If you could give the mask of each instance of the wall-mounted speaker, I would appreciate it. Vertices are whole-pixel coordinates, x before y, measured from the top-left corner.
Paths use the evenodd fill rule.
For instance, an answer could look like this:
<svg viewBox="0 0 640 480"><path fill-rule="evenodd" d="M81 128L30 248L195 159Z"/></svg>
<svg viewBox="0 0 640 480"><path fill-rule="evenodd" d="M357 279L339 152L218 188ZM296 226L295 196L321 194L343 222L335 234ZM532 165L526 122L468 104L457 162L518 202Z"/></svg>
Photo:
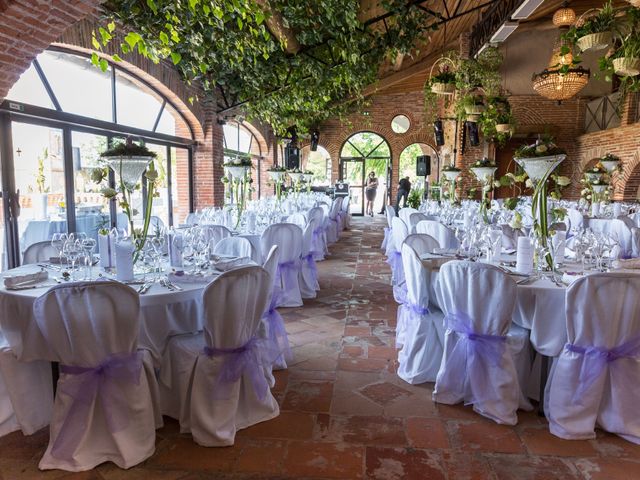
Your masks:
<svg viewBox="0 0 640 480"><path fill-rule="evenodd" d="M478 146L480 142L479 139L479 135L478 124L474 122L466 122L467 130L468 134L469 142L471 146Z"/></svg>
<svg viewBox="0 0 640 480"><path fill-rule="evenodd" d="M420 177L421 176L425 176L430 175L431 171L431 157L427 155L416 156L416 175Z"/></svg>
<svg viewBox="0 0 640 480"><path fill-rule="evenodd" d="M287 169L292 170L298 168L300 168L299 149L298 147L289 145L285 148L284 152L285 156L285 164Z"/></svg>
<svg viewBox="0 0 640 480"><path fill-rule="evenodd" d="M436 120L434 123L434 131L435 141L437 146L443 146L445 143L444 133L444 129L442 120Z"/></svg>

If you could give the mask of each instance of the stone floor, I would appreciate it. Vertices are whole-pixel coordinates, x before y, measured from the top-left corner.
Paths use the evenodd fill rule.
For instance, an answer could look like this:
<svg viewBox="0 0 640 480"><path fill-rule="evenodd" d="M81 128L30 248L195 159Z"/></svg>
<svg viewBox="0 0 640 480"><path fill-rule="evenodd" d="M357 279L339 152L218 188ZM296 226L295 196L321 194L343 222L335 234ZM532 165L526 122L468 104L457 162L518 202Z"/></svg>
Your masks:
<svg viewBox="0 0 640 480"><path fill-rule="evenodd" d="M389 271L380 249L384 219L354 219L352 229L344 233L339 243L333 246L331 259L319 264L321 291L317 299L305 302L304 308L282 310L296 358L287 371L278 372L274 392L281 405L280 417L239 432L232 448L205 448L195 445L189 435L179 435L177 422L166 418L166 426L157 432L157 451L152 458L127 472L107 463L89 472L74 475L59 471L39 472L36 467L48 440L46 430L25 438L18 432L0 439L0 479L77 479L118 480L131 479L184 480L265 478L418 479L582 479L640 479L640 447L599 431L597 440L567 442L549 434L546 421L532 413L520 413L517 427L501 426L478 416L469 407L436 405L431 401L432 385L410 386L395 377L396 351L393 345L396 308L389 284Z"/></svg>

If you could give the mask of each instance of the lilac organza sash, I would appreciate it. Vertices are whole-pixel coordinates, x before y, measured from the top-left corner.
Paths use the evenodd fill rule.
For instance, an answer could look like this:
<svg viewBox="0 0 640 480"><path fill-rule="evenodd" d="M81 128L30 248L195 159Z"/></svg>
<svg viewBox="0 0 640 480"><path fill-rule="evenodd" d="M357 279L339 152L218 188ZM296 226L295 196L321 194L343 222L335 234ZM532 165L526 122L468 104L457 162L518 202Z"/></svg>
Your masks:
<svg viewBox="0 0 640 480"><path fill-rule="evenodd" d="M69 376L59 383L59 391L74 399L60 429L51 451L52 456L61 459L71 459L81 441L86 430L88 419L98 398L103 411L106 424L109 431L114 434L126 428L129 422L128 414L129 408L127 397L122 390L123 385L139 385L142 366L142 354L139 352L112 354L96 367L85 367L60 365L60 373Z"/></svg>
<svg viewBox="0 0 640 480"><path fill-rule="evenodd" d="M413 304L406 299L406 288L403 293L403 301L397 317L396 334L396 347L402 347L404 340L404 333L407 327L407 323L410 321L415 322L415 321L419 322L421 320L421 316L429 314L430 312L428 308ZM394 287L394 296L396 296L396 287ZM403 292L400 288L398 292Z"/></svg>
<svg viewBox="0 0 640 480"><path fill-rule="evenodd" d="M298 276L300 269L300 263L296 260L291 260L291 261L278 264L277 278L282 278L283 289L287 292L294 291L299 288L298 280Z"/></svg>
<svg viewBox="0 0 640 480"><path fill-rule="evenodd" d="M285 360L292 360L292 354L285 326L282 317L276 308L280 301L282 295L280 291L276 290L273 295L268 309L264 316L268 330L268 339L271 343L274 350L278 354L276 358L283 354Z"/></svg>
<svg viewBox="0 0 640 480"><path fill-rule="evenodd" d="M465 393L465 404L474 404L496 399L498 394L494 391L489 370L499 367L506 348L506 336L485 334L474 331L473 327L474 321L464 312L456 312L446 315L444 321L448 329L459 334L458 340L450 355L447 368L462 375L466 375L470 389L470 398Z"/></svg>
<svg viewBox="0 0 640 480"><path fill-rule="evenodd" d="M302 261L306 263L307 268L311 276L311 285L313 286L317 285L318 281L318 273L316 264L313 252L310 252L308 255L302 258Z"/></svg>
<svg viewBox="0 0 640 480"><path fill-rule="evenodd" d="M401 285L404 281L404 273L402 261L402 256L401 252L395 250L391 252L387 261L390 266L392 270L392 277L394 285Z"/></svg>
<svg viewBox="0 0 640 480"><path fill-rule="evenodd" d="M389 227L384 227L384 236L383 241L381 245L381 249L386 249L387 246L390 238L391 238L390 233L391 235L391 228Z"/></svg>
<svg viewBox="0 0 640 480"><path fill-rule="evenodd" d="M608 366L614 366L614 362L622 358L636 358L640 356L640 336L638 336L616 347L609 349L591 346L584 347L568 343L564 346L566 350L583 355L584 359L579 376L579 386L574 393L573 402L578 401L592 386Z"/></svg>
<svg viewBox="0 0 640 480"><path fill-rule="evenodd" d="M263 371L263 366L270 366L277 357L268 342L253 336L249 341L240 347L229 349L217 348L205 346L203 353L210 357L223 357L223 362L214 383L214 399L229 399L231 395L231 388L243 375L247 375L259 399L265 400L269 387Z"/></svg>

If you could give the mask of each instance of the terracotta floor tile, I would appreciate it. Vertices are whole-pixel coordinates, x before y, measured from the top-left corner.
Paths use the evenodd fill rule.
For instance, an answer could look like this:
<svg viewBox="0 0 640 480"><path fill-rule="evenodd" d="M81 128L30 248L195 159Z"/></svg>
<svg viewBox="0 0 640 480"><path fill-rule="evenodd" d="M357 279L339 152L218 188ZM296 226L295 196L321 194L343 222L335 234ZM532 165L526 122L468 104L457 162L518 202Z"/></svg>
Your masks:
<svg viewBox="0 0 640 480"><path fill-rule="evenodd" d="M446 478L440 455L432 451L397 448L366 447L366 474L368 479L393 480L420 479L437 480Z"/></svg>
<svg viewBox="0 0 640 480"><path fill-rule="evenodd" d="M224 447L203 447L196 444L190 436L182 436L176 438L170 447L152 457L148 462L150 466L182 470L191 471L209 471L226 472L230 471L241 452L241 448L236 446Z"/></svg>
<svg viewBox="0 0 640 480"><path fill-rule="evenodd" d="M508 426L499 425L489 421L483 422L478 421L476 422L454 422L449 424L449 428L455 433L452 439L455 442L460 442L460 446L464 449L469 450L477 450L487 452L514 453L519 453L524 452L524 447L514 429Z"/></svg>
<svg viewBox="0 0 640 480"><path fill-rule="evenodd" d="M382 406L386 406L392 403L399 398L411 396L411 392L403 388L392 383L385 382L381 382L368 385L359 389L358 392L372 401Z"/></svg>
<svg viewBox="0 0 640 480"><path fill-rule="evenodd" d="M338 361L338 369L348 371L373 372L378 372L387 368L388 366L388 361L384 359L372 359L364 358L360 359L354 358L340 358Z"/></svg>
<svg viewBox="0 0 640 480"><path fill-rule="evenodd" d="M548 427L541 427L539 428L528 428L520 431L519 434L528 451L533 454L538 455L569 456L573 457L578 456L595 456L597 452L589 440L565 440L555 436L550 433Z"/></svg>
<svg viewBox="0 0 640 480"><path fill-rule="evenodd" d="M238 436L253 438L294 439L301 440L311 438L315 421L315 417L311 414L296 412L292 412L282 411L279 416L267 422L263 422L238 432Z"/></svg>
<svg viewBox="0 0 640 480"><path fill-rule="evenodd" d="M397 359L397 352L398 352L396 348L392 346L375 346L373 345L368 347L367 352L367 356L370 358Z"/></svg>
<svg viewBox="0 0 640 480"><path fill-rule="evenodd" d="M371 335L371 328L369 327L356 327L350 326L345 328L344 333L345 336L366 336Z"/></svg>
<svg viewBox="0 0 640 480"><path fill-rule="evenodd" d="M364 355L364 351L363 347L356 345L346 345L342 347L341 354L340 352L341 357L361 357Z"/></svg>
<svg viewBox="0 0 640 480"><path fill-rule="evenodd" d="M268 441L248 440L240 443L242 450L234 465L233 470L240 472L256 472L270 474L277 474L282 472L285 454L286 454L286 443L281 441Z"/></svg>
<svg viewBox="0 0 640 480"><path fill-rule="evenodd" d="M332 443L306 442L293 442L289 445L284 467L285 473L297 477L315 477L349 479L358 479L363 478L364 447Z"/></svg>
<svg viewBox="0 0 640 480"><path fill-rule="evenodd" d="M401 419L378 416L338 416L332 415L329 428L325 440L343 442L350 444L383 445L392 446L407 446L404 421Z"/></svg>
<svg viewBox="0 0 640 480"><path fill-rule="evenodd" d="M534 480L580 480L581 477L576 466L569 462L559 459L548 457L542 457L518 455L487 455L488 462L499 480L531 479Z"/></svg>
<svg viewBox="0 0 640 480"><path fill-rule="evenodd" d="M619 459L607 459L599 458L597 459L582 459L576 461L577 467L586 480L635 480L640 478L640 459L636 458L635 461L631 461Z"/></svg>
<svg viewBox="0 0 640 480"><path fill-rule="evenodd" d="M442 450L441 454L443 462L448 478L454 480L497 480L497 476L493 470L486 456L479 452L470 452L455 450Z"/></svg>
<svg viewBox="0 0 640 480"><path fill-rule="evenodd" d="M410 445L417 448L434 449L434 448L443 449L449 448L450 446L445 424L440 419L430 418L419 418L413 417L406 419L406 433Z"/></svg>
<svg viewBox="0 0 640 480"><path fill-rule="evenodd" d="M291 410L316 413L323 412L328 412L330 408L333 390L333 382L317 382L291 381L288 386L282 407L283 410Z"/></svg>

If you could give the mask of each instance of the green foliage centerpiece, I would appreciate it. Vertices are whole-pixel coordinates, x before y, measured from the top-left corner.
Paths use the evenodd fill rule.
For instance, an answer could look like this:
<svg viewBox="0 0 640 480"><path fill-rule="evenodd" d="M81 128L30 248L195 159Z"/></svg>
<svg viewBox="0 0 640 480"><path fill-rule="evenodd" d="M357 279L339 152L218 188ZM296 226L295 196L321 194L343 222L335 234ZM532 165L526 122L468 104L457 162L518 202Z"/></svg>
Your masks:
<svg viewBox="0 0 640 480"><path fill-rule="evenodd" d="M225 160L224 166L226 182L228 185L228 197L230 201L227 205L231 208L236 210L236 229L239 227L249 194L250 194L252 180L251 175L252 161L250 156L231 151L225 149Z"/></svg>
<svg viewBox="0 0 640 480"><path fill-rule="evenodd" d="M140 252L144 247L148 234L155 190L155 183L158 178L158 174L153 161L157 155L142 144L135 144L130 137L125 143L121 143L101 154L102 159L115 174L117 179L117 189L106 186L102 188L102 194L108 199L116 199L127 217L129 234L134 245L134 264L137 260ZM132 195L141 180L143 173L147 181L147 197L142 228L136 229L134 225L134 217L137 213L132 204ZM94 182L101 183L108 177L106 168L98 168L93 171L92 178Z"/></svg>
<svg viewBox="0 0 640 480"><path fill-rule="evenodd" d="M272 182L274 182L275 186L276 197L277 201L281 201L282 191L282 184L287 171L285 167L275 165L270 168L267 172Z"/></svg>
<svg viewBox="0 0 640 480"><path fill-rule="evenodd" d="M470 170L482 184L482 195L479 213L483 221L488 224L489 222L487 213L490 205L489 194L493 187L493 180L495 172L497 169L495 162L485 157L474 162Z"/></svg>
<svg viewBox="0 0 640 480"><path fill-rule="evenodd" d="M525 171L532 182L534 190L532 200L532 216L534 220L534 233L538 240L540 248L549 268L553 271L555 267L552 254L549 249L548 208L547 201L548 187L547 182L555 169L566 157L565 151L556 145L551 138L538 139L535 144L520 146L514 154L514 159Z"/></svg>
<svg viewBox="0 0 640 480"><path fill-rule="evenodd" d="M451 164L444 167L443 166L442 173L448 186L448 196L449 200L452 205L456 202L456 180L461 173L461 169L458 168Z"/></svg>

